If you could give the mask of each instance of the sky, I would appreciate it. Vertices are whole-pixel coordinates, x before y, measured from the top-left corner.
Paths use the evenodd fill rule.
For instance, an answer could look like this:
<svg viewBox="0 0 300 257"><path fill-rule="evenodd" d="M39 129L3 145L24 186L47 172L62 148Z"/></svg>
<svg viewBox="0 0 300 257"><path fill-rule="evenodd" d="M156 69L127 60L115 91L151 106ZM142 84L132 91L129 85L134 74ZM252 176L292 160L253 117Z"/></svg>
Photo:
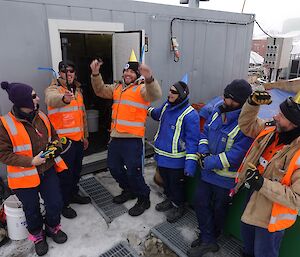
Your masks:
<svg viewBox="0 0 300 257"><path fill-rule="evenodd" d="M263 28L269 32L281 32L283 23L285 19L300 17L300 1L298 0L245 0L244 13L254 13L258 22ZM237 12L241 12L243 6L244 0L210 0L206 2L200 2L199 7L205 9L219 10L226 11ZM137 0L140 1L157 3L175 5L179 5L180 0ZM254 34L258 35L262 32L255 26ZM187 5L180 5L183 6L189 6Z"/></svg>

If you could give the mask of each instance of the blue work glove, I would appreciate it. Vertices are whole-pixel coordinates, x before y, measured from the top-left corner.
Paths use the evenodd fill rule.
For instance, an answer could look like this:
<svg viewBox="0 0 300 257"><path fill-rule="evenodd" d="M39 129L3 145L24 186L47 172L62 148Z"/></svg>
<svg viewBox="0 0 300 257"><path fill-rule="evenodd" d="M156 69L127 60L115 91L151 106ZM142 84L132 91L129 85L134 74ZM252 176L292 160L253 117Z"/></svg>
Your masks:
<svg viewBox="0 0 300 257"><path fill-rule="evenodd" d="M252 169L248 168L246 172L246 179L244 184L246 188L251 189L258 191L260 190L263 185L264 181L264 179L257 169Z"/></svg>

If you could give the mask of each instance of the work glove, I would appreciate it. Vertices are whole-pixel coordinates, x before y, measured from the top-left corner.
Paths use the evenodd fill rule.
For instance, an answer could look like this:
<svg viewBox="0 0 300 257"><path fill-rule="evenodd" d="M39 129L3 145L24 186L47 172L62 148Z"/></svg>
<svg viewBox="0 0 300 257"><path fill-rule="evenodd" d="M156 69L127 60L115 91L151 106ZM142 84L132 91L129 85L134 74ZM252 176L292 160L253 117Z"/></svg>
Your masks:
<svg viewBox="0 0 300 257"><path fill-rule="evenodd" d="M211 156L210 155L209 153L198 153L199 158L198 163L199 161L199 165L201 169L204 169L204 160L207 156Z"/></svg>
<svg viewBox="0 0 300 257"><path fill-rule="evenodd" d="M254 91L250 96L248 100L248 103L252 105L268 105L272 103L271 96L267 91Z"/></svg>
<svg viewBox="0 0 300 257"><path fill-rule="evenodd" d="M249 169L247 169L246 174L246 179L244 184L246 188L251 189L258 191L260 190L263 185L264 181L264 179L263 177L256 168L253 164L251 164Z"/></svg>
<svg viewBox="0 0 300 257"><path fill-rule="evenodd" d="M62 148L59 146L59 142L58 140L54 140L54 141L48 143L45 149L41 155L42 158L44 158L48 159L57 157L62 152Z"/></svg>

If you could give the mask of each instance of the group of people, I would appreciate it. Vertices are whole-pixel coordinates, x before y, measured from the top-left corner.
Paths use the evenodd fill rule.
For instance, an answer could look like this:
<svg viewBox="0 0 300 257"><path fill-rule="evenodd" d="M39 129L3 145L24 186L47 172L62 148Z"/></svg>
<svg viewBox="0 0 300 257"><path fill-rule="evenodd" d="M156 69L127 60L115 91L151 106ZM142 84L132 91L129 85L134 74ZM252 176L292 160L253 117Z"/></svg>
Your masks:
<svg viewBox="0 0 300 257"><path fill-rule="evenodd" d="M121 188L121 193L113 198L113 203L120 204L133 199L137 199L133 207L127 213L132 216L140 216L150 207L150 189L143 176L143 143L147 115L158 122L158 129L154 139L155 158L164 186L165 200L155 205L157 211L166 212L167 221L172 223L181 218L185 212L184 184L186 176L195 176L197 169L201 170L194 198L194 204L200 232L188 251L188 256L199 257L209 252L219 251L217 240L223 230L228 208L234 194L242 187L249 189L242 218L241 232L244 243L243 257L278 257L281 240L285 230L295 223L300 205L300 105L297 99L289 98L280 104L280 110L271 124L257 118L260 104L271 104L271 96L265 91L252 91L250 84L242 79L235 80L225 87L223 98L212 105L207 105L198 112L189 104L189 89L186 81L179 81L171 85L166 101L158 108L151 107L150 103L162 97L161 87L146 64L139 64L133 51L128 62L124 67L122 79L114 84L105 84L101 75L102 62L96 59L91 62L91 83L96 96L113 100L112 110L111 139L108 146L108 167L111 174ZM1 87L7 91L9 98L13 103L12 111L0 118L0 161L7 165L8 184L22 203L30 239L34 242L36 253L40 256L46 254L48 250L46 235L50 237L57 243L64 243L68 236L61 230L60 215L71 219L77 216L70 203L85 204L91 203L91 199L78 194L78 183L82 166L83 152L88 146L88 132L85 109L80 84L76 79L74 62L59 62L59 78L53 80L45 92L45 100L48 111L48 116L39 109L39 97L31 86L25 84L2 82ZM45 155L45 148L54 141L58 141L56 152L50 156ZM46 212L44 218L40 212L40 196L44 200ZM204 127L200 129L200 119L205 119ZM67 141L62 145L63 137Z"/></svg>

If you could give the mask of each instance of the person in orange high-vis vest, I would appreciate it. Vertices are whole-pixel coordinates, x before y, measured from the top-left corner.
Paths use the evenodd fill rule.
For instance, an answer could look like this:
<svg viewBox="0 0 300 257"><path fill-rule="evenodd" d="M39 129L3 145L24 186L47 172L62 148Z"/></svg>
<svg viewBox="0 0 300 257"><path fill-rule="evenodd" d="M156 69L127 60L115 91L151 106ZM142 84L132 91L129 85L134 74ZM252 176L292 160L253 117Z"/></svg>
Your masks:
<svg viewBox="0 0 300 257"><path fill-rule="evenodd" d="M141 215L144 211L150 207L150 190L145 181L143 175L143 139L145 135L145 127L147 114L147 110L151 102L160 98L162 94L159 84L152 76L152 72L148 66L143 64L138 63L133 50L132 50L129 62L125 66L123 72L123 80L111 85L105 84L99 71L102 64L102 60L93 60L90 66L92 71L91 80L92 86L96 95L103 98L113 100L112 111L111 134L111 140L108 147L108 166L112 175L122 189L122 193L114 197L113 201L118 204L123 203L131 199L138 198L137 203L128 211L129 215L134 216Z"/></svg>
<svg viewBox="0 0 300 257"><path fill-rule="evenodd" d="M74 219L77 215L74 209L70 207L69 203L86 204L91 202L89 197L78 195L79 189L78 184L82 168L83 152L88 146L88 133L86 115L84 103L80 85L76 80L75 66L73 62L67 61L65 64L62 60L59 64L59 78L52 81L50 85L45 91L45 100L48 110L48 115L51 122L60 138L65 137L69 140L70 143L66 149L61 155L68 167L68 170L59 174L64 204L62 215L67 218Z"/></svg>
<svg viewBox="0 0 300 257"><path fill-rule="evenodd" d="M42 112L38 110L38 106L39 98L31 86L20 83L14 83L2 82L1 87L7 91L9 98L14 104L12 110L7 114L0 117L0 161L7 165L7 173L8 185L16 195L22 203L25 214L29 235L29 239L34 242L36 253L40 256L46 254L48 250L48 245L46 241L45 234L51 237L57 243L63 243L67 240L67 236L60 228L60 217L63 205L59 182L56 172L61 172L67 168L65 163L59 155L54 158L44 158L43 153L49 143L59 139L47 116ZM40 212L40 199L39 194L44 201L46 213L44 218Z"/></svg>
<svg viewBox="0 0 300 257"><path fill-rule="evenodd" d="M265 122L257 117L260 104L271 104L271 97L267 91L255 91L250 97L244 106L239 119L239 125L244 134L255 139L247 153L238 172L236 191L242 186L244 186L249 189L245 210L242 216L241 233L244 243L243 256L268 257L277 257L279 253L281 241L283 237L285 229L289 228L295 223L300 206L300 107L298 95L294 98L290 97L280 104L280 112L274 116L272 122Z"/></svg>

